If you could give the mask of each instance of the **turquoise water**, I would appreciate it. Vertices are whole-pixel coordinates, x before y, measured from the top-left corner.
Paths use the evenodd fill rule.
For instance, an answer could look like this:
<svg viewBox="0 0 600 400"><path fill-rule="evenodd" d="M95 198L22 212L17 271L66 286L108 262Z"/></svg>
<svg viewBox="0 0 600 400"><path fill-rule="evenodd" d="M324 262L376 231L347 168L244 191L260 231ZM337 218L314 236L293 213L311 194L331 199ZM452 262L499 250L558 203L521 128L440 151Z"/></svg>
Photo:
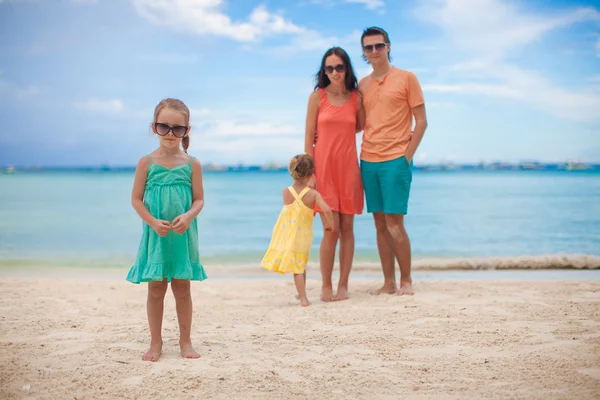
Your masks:
<svg viewBox="0 0 600 400"><path fill-rule="evenodd" d="M412 190L406 222L415 258L438 258L450 260L465 257L545 256L559 253L600 255L600 172L532 171L469 171L431 172L415 171ZM0 261L25 260L62 263L68 260L107 264L127 265L133 262L141 234L141 221L129 203L134 174L127 172L100 172L94 173L70 172L0 174ZM257 264L268 245L272 228L281 207L280 190L290 183L288 174L279 172L214 173L205 172L205 208L199 217L200 253L204 264L219 263ZM357 262L377 262L375 232L371 214L362 214L355 223ZM311 260L317 260L321 225L318 221Z"/></svg>

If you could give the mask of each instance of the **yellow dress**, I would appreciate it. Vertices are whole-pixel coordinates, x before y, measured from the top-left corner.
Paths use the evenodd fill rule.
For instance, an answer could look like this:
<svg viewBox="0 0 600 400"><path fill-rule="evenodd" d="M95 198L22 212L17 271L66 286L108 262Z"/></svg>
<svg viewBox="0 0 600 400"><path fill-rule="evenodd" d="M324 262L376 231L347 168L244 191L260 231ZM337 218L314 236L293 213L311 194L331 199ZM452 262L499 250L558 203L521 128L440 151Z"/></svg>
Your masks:
<svg viewBox="0 0 600 400"><path fill-rule="evenodd" d="M284 205L280 213L274 229L269 248L261 262L261 266L269 270L280 273L285 273L290 272L296 274L300 274L304 273L309 257L313 238L313 232L314 210L306 206L301 199L310 189L309 186L305 188L298 194L291 185L288 189L296 200L290 204Z"/></svg>

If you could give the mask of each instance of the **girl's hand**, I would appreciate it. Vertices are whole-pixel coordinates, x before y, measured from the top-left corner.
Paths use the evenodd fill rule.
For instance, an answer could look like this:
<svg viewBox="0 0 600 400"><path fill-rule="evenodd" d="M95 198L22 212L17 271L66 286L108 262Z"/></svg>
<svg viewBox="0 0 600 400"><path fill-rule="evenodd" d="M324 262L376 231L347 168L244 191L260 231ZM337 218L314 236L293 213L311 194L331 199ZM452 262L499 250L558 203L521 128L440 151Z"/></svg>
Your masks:
<svg viewBox="0 0 600 400"><path fill-rule="evenodd" d="M191 221L190 221L189 217L186 216L186 214L182 214L177 217L173 220L172 225L174 231L179 234L183 234L188 228Z"/></svg>
<svg viewBox="0 0 600 400"><path fill-rule="evenodd" d="M166 236L171 228L171 224L167 221L163 220L159 220L157 219L151 227L152 227L159 236Z"/></svg>

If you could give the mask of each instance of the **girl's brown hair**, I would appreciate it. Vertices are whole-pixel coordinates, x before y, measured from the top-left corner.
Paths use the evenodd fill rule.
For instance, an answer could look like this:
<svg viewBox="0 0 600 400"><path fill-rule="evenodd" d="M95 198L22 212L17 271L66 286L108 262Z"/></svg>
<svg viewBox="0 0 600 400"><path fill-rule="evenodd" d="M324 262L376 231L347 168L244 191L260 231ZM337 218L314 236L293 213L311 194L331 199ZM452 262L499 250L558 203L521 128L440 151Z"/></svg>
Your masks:
<svg viewBox="0 0 600 400"><path fill-rule="evenodd" d="M308 154L300 154L293 157L290 162L288 168L290 174L294 180L300 180L310 176L314 174L314 161L312 157Z"/></svg>
<svg viewBox="0 0 600 400"><path fill-rule="evenodd" d="M163 109L168 108L182 113L186 120L186 125L189 125L190 115L189 109L181 100L173 98L167 98L160 101L156 107L154 113L154 117L153 124L157 122L158 115ZM185 134L187 135L182 138L182 148L186 154L190 143L189 134Z"/></svg>

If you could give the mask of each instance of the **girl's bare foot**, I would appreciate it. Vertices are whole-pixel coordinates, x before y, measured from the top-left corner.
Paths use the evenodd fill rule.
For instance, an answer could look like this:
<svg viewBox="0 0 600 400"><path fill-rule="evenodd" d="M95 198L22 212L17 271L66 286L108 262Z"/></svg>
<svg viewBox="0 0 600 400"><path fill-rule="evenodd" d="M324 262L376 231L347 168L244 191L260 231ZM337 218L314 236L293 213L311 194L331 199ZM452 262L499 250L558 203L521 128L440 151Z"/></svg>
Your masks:
<svg viewBox="0 0 600 400"><path fill-rule="evenodd" d="M322 290L321 296L321 300L324 302L331 302L333 299L333 291L331 287L325 288L327 287L323 287Z"/></svg>
<svg viewBox="0 0 600 400"><path fill-rule="evenodd" d="M162 353L162 341L158 342L151 342L151 344L149 350L142 356L142 360L147 361L155 362L158 361Z"/></svg>
<svg viewBox="0 0 600 400"><path fill-rule="evenodd" d="M185 342L180 342L180 347L181 355L183 358L194 359L200 358L200 354L195 351L192 346L191 341L187 341Z"/></svg>
<svg viewBox="0 0 600 400"><path fill-rule="evenodd" d="M349 298L348 294L347 289L342 287L343 288L338 288L336 296L334 296L333 300L336 301L341 301L346 300Z"/></svg>
<svg viewBox="0 0 600 400"><path fill-rule="evenodd" d="M412 287L412 281L401 281L400 283L400 287L396 293L398 295L414 295L414 291Z"/></svg>
<svg viewBox="0 0 600 400"><path fill-rule="evenodd" d="M398 291L397 290L395 283L393 284L385 284L380 288L375 290L371 290L368 292L372 295L389 294L394 294Z"/></svg>
<svg viewBox="0 0 600 400"><path fill-rule="evenodd" d="M299 300L301 301L300 302L302 307L306 307L311 305L310 300L309 302L308 298L303 298Z"/></svg>

